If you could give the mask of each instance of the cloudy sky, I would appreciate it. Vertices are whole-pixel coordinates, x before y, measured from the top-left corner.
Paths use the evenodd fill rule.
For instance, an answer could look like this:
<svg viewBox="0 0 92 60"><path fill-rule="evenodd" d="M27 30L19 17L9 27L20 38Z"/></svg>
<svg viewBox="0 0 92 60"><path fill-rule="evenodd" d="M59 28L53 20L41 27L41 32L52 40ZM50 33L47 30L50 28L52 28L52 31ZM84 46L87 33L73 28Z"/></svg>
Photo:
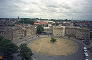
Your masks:
<svg viewBox="0 0 92 60"><path fill-rule="evenodd" d="M16 16L24 17L35 18L33 17L40 18L50 18L63 19L67 19L65 18L70 19L80 19L91 20L92 16L92 0L0 0L0 17L18 17Z"/></svg>

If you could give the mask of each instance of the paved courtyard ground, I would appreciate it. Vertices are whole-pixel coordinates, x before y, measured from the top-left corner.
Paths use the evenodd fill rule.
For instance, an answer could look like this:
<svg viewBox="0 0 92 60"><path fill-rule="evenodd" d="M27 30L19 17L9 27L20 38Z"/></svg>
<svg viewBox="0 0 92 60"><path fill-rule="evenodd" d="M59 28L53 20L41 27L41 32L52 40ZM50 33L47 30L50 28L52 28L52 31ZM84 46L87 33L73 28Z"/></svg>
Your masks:
<svg viewBox="0 0 92 60"><path fill-rule="evenodd" d="M62 38L56 38L56 42L54 43L52 43L50 42L51 38L49 37L43 37L45 38L41 38L32 42L31 45L29 42L28 47L32 49L32 51L36 52L43 55L47 55L51 56L56 55L64 55L65 56L73 54L78 51L78 44L75 42L71 40L67 40Z"/></svg>
<svg viewBox="0 0 92 60"><path fill-rule="evenodd" d="M57 55L51 56L50 54L50 56L45 54L41 54L33 51L34 55L32 56L34 60L85 60L83 49L83 45L77 41L75 39L74 42L76 42L78 45L78 51L77 51L74 53L70 54L66 56L62 55ZM47 37L49 36L40 36L40 38ZM32 41L36 41L36 40L32 40L30 43L30 44L34 42ZM71 39L70 38L70 40L71 40ZM38 50L38 49L37 48L37 50ZM48 51L49 51L49 50L48 49Z"/></svg>

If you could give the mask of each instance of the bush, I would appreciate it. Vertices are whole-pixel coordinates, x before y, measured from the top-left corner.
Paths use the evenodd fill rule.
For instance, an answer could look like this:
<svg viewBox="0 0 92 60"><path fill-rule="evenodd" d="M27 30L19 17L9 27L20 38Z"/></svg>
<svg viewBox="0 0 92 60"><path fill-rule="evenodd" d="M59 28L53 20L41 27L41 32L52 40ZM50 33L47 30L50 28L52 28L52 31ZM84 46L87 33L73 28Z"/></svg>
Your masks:
<svg viewBox="0 0 92 60"><path fill-rule="evenodd" d="M50 42L53 43L57 42L56 41L56 39L55 38L51 38Z"/></svg>

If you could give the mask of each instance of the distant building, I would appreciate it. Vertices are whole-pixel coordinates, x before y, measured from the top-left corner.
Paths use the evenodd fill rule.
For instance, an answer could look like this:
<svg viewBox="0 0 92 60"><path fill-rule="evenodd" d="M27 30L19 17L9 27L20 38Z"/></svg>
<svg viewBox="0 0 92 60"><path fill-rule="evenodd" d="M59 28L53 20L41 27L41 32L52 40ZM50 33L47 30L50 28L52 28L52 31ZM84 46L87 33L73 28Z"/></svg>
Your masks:
<svg viewBox="0 0 92 60"><path fill-rule="evenodd" d="M72 26L75 25L71 22L64 22L63 21L62 26Z"/></svg>
<svg viewBox="0 0 92 60"><path fill-rule="evenodd" d="M48 23L43 21L38 21L33 24L38 26L39 25L40 25L44 27L47 27L48 25Z"/></svg>
<svg viewBox="0 0 92 60"><path fill-rule="evenodd" d="M50 21L45 20L43 21L39 20L37 21L33 24L37 26L40 25L44 28L44 32L48 34L48 33L51 34L52 34L52 24L56 22Z"/></svg>
<svg viewBox="0 0 92 60"><path fill-rule="evenodd" d="M17 21L20 21L16 18L0 18L0 26L10 26L14 25Z"/></svg>
<svg viewBox="0 0 92 60"><path fill-rule="evenodd" d="M75 26L86 27L92 27L92 21L78 21L76 22L77 21L73 22L74 27Z"/></svg>

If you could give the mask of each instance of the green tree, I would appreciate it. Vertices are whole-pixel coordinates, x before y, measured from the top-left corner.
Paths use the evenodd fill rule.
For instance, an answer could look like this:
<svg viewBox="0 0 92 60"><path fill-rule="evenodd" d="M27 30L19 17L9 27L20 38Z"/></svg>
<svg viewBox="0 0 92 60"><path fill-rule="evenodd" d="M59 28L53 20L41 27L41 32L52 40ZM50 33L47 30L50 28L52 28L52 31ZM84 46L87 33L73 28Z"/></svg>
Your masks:
<svg viewBox="0 0 92 60"><path fill-rule="evenodd" d="M40 25L38 26L37 27L37 34L41 34L44 30L44 28Z"/></svg>
<svg viewBox="0 0 92 60"><path fill-rule="evenodd" d="M11 42L11 40L6 39L2 37L0 37L0 53L4 53L2 54L7 57L7 60L12 60L13 57L12 54L16 53L18 48L16 45Z"/></svg>
<svg viewBox="0 0 92 60"><path fill-rule="evenodd" d="M32 57L31 57L33 54L30 48L28 48L26 44L21 44L19 48L19 52L22 59L23 60L32 60Z"/></svg>
<svg viewBox="0 0 92 60"><path fill-rule="evenodd" d="M51 38L50 42L53 43L57 42L56 41L56 39L55 38Z"/></svg>

